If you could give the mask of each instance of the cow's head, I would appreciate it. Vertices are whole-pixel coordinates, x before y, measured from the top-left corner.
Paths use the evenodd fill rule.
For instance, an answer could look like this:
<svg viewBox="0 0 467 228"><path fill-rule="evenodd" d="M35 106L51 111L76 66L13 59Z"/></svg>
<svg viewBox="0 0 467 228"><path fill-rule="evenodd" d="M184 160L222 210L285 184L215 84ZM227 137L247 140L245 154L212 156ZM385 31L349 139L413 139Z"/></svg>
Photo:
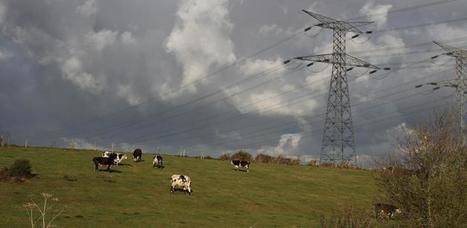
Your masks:
<svg viewBox="0 0 467 228"><path fill-rule="evenodd" d="M186 192L187 191L189 195L191 195L193 191L191 188L191 186L187 187L187 188Z"/></svg>

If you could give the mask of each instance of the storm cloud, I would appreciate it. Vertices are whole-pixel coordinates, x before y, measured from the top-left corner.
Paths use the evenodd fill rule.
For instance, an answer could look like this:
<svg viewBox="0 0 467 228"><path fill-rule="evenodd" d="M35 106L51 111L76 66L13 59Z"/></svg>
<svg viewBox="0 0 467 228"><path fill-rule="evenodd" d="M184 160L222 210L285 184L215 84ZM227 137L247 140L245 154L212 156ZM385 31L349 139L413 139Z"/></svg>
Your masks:
<svg viewBox="0 0 467 228"><path fill-rule="evenodd" d="M454 78L454 61L447 56L433 62L430 57L443 52L430 41L439 40L457 47L466 47L467 23L462 19L467 5L466 1L447 1L430 5L425 1L375 0L328 1L228 0L134 0L0 0L0 111L0 134L9 137L13 143L21 144L27 139L32 145L95 147L109 149L113 143L118 149L129 150L137 146L150 151L161 150L174 153L185 148L191 155L208 154L216 156L226 152L242 149L252 152L315 158L319 156L331 67L320 63L308 68L296 60L285 66L282 61L298 56L332 52L332 32L315 27L305 33L302 29L318 22L299 10L307 9L332 17L357 21L370 20L376 23L361 29L374 31L372 35L347 40L347 53L392 70L369 75L366 69L355 69L348 72L358 156L367 160L391 150L390 133L402 126L409 128L436 108L447 107L454 98L449 97L453 91L448 89L434 93L429 89L414 90L414 85L430 81Z"/></svg>

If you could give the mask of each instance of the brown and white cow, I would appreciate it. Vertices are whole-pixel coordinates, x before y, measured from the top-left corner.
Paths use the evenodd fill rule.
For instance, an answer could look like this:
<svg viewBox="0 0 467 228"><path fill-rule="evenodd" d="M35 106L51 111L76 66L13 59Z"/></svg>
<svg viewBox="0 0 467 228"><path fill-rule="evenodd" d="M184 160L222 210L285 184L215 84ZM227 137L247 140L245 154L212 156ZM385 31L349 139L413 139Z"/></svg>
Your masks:
<svg viewBox="0 0 467 228"><path fill-rule="evenodd" d="M173 193L177 190L181 190L190 195L192 194L191 184L191 180L189 176L175 174L171 176L171 192Z"/></svg>

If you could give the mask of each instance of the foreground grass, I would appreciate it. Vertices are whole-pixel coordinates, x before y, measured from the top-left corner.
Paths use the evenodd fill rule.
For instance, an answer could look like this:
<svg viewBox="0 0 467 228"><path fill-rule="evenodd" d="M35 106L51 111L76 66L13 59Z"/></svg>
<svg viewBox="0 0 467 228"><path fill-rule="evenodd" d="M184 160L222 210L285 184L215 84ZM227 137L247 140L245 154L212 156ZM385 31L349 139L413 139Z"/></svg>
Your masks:
<svg viewBox="0 0 467 228"><path fill-rule="evenodd" d="M272 227L319 227L320 216L330 215L344 205L350 204L357 208L366 209L370 207L376 191L371 172L358 170L344 170L328 168L259 164L254 163L249 173L233 171L228 161L194 159L165 156L164 161L166 168L161 170L152 168L151 155L142 155L145 161L138 163L128 160L124 161L127 165L113 168L119 172L94 172L91 160L93 156L98 156L100 152L56 149L44 149L0 148L0 167L7 167L17 159L29 159L38 177L23 183L0 183L0 227L28 227L28 219L22 205L32 197L38 199L41 192L52 193L61 200L56 204L66 206L65 213L54 222L60 227ZM193 195L189 196L179 192L172 195L169 191L169 177L173 174L186 174L192 178ZM65 175L77 178L77 182L64 179Z"/></svg>

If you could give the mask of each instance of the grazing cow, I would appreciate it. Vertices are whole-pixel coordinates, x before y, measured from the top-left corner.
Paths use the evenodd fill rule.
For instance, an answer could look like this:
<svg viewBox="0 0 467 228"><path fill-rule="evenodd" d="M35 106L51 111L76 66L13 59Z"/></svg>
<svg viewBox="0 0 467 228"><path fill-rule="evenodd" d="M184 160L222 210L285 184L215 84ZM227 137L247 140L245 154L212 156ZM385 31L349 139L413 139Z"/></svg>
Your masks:
<svg viewBox="0 0 467 228"><path fill-rule="evenodd" d="M92 160L95 165L95 170L97 171L100 165L104 166L107 165L107 171L110 171L110 168L114 163L115 158L116 160L117 154L113 153L114 154L110 154L109 157L94 157Z"/></svg>
<svg viewBox="0 0 467 228"><path fill-rule="evenodd" d="M235 170L246 170L248 172L249 170L250 162L245 160L231 160L231 164L234 165Z"/></svg>
<svg viewBox="0 0 467 228"><path fill-rule="evenodd" d="M375 203L374 206L376 219L382 219L393 218L396 214L400 214L401 212L401 210L397 207L393 205L381 203Z"/></svg>
<svg viewBox="0 0 467 228"><path fill-rule="evenodd" d="M134 150L133 153L133 160L136 161L141 161L142 159L142 150L138 148Z"/></svg>
<svg viewBox="0 0 467 228"><path fill-rule="evenodd" d="M193 191L192 192L191 185L191 180L189 176L175 174L171 176L171 192L174 193L176 189L177 190L182 190L190 195L191 195Z"/></svg>
<svg viewBox="0 0 467 228"><path fill-rule="evenodd" d="M155 157L154 155L153 162L153 167L162 168L163 168L163 160L162 156L158 155L156 155Z"/></svg>
<svg viewBox="0 0 467 228"><path fill-rule="evenodd" d="M116 158L115 157L114 163L115 165L119 165L123 160L127 159L127 155L126 155L122 153L117 153L113 152L105 151L102 156L102 157L107 158L111 155L114 154L115 154Z"/></svg>

